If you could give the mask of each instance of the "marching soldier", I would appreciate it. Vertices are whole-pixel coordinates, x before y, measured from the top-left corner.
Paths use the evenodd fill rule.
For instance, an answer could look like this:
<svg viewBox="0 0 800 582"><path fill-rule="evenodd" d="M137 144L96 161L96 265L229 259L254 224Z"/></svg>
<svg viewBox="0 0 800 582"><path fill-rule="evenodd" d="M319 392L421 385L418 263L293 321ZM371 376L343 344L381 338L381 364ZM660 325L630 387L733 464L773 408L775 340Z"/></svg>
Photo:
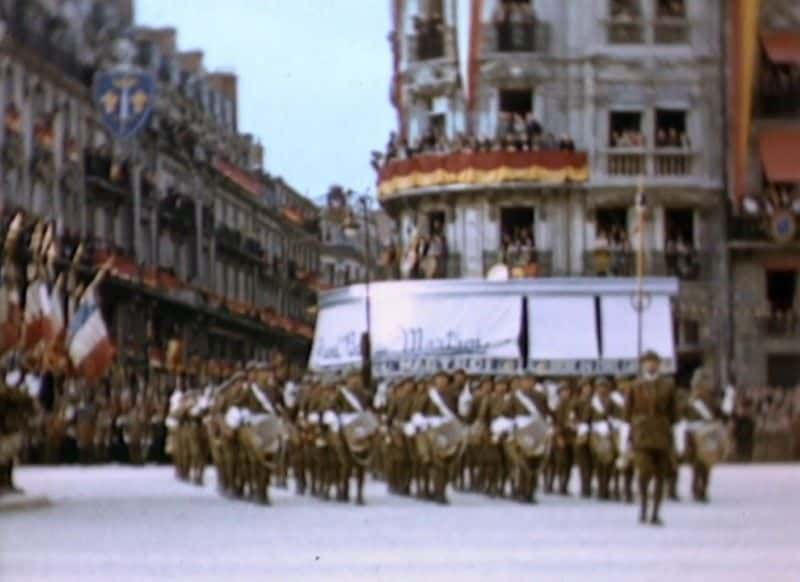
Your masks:
<svg viewBox="0 0 800 582"><path fill-rule="evenodd" d="M581 496L585 498L591 497L592 489L592 478L593 472L591 452L589 439L590 435L591 403L593 392L592 381L588 378L582 378L578 384L579 388L578 396L573 401L574 420L576 424L576 435L574 451L574 459L579 468Z"/></svg>
<svg viewBox="0 0 800 582"><path fill-rule="evenodd" d="M691 463L693 472L692 487L693 498L699 502L708 502L708 492L711 470L714 464L722 459L727 451L727 434L719 419L726 419L733 410L735 395L732 389L727 389L721 405L717 406L717 400L714 396L714 385L711 373L701 367L694 373L691 384L691 394L685 407L684 413L688 426L688 449L687 460Z"/></svg>
<svg viewBox="0 0 800 582"><path fill-rule="evenodd" d="M546 397L543 391L537 389L536 379L531 376L520 378L511 395L510 413L515 427L514 438L506 440L507 457L512 460L515 467L516 496L521 502L536 504L536 494L538 486L540 467L549 450L548 433L550 428L548 424L551 416Z"/></svg>
<svg viewBox="0 0 800 582"><path fill-rule="evenodd" d="M576 426L574 404L572 397L572 388L568 382L564 381L559 384L558 391L558 402L554 414L555 425L554 429L554 446L555 464L558 490L559 494L565 496L569 495L569 484L573 468L576 433Z"/></svg>
<svg viewBox="0 0 800 582"><path fill-rule="evenodd" d="M592 467L596 476L598 489L597 493L600 500L610 500L610 485L615 457L613 438L613 403L611 399L611 384L608 379L601 377L595 381L595 392L591 399L590 422L590 443Z"/></svg>
<svg viewBox="0 0 800 582"><path fill-rule="evenodd" d="M649 510L649 522L654 525L662 525L659 513L663 494L664 483L670 468L670 453L672 445L672 425L676 422L677 410L674 382L673 378L660 375L661 358L654 352L649 351L642 355L642 374L632 387L626 405L626 420L630 425L635 466L639 476L640 512L639 523L647 523ZM651 499L649 490L651 482L655 484Z"/></svg>

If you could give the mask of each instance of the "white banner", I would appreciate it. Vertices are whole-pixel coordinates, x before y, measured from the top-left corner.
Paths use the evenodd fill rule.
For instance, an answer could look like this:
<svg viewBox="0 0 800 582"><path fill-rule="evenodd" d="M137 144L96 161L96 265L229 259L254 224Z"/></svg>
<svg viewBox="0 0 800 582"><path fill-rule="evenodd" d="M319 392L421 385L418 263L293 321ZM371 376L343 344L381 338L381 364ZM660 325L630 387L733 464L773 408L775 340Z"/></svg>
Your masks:
<svg viewBox="0 0 800 582"><path fill-rule="evenodd" d="M361 337L366 329L366 313L364 299L354 299L349 301L326 307L319 312L317 319L315 335L310 360L310 368L317 370L346 368L360 365L361 359Z"/></svg>
<svg viewBox="0 0 800 582"><path fill-rule="evenodd" d="M375 364L387 374L409 373L463 368L471 370L500 373L516 369L520 355L518 346L521 317L521 302L518 296L464 296L454 297L427 295L389 294L377 294L374 299L372 315L372 345Z"/></svg>
<svg viewBox="0 0 800 582"><path fill-rule="evenodd" d="M633 295L625 296L607 296L602 298L602 342L603 358L611 360L636 360L638 353L638 316ZM642 315L642 351L654 350L665 361L665 368L672 368L674 361L673 321L669 296L645 294Z"/></svg>
<svg viewBox="0 0 800 582"><path fill-rule="evenodd" d="M528 298L528 357L532 360L596 360L599 356L595 308L595 298L591 296L533 296Z"/></svg>

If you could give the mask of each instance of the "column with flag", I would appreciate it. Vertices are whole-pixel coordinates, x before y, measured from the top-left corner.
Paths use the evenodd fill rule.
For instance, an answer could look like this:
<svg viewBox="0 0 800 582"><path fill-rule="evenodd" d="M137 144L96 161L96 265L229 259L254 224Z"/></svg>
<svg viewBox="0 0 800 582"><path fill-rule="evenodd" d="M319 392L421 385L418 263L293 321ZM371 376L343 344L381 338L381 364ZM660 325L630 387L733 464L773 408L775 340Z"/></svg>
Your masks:
<svg viewBox="0 0 800 582"><path fill-rule="evenodd" d="M30 244L31 260L28 266L28 283L25 295L25 306L23 320L23 329L21 347L23 354L33 357L36 362L40 362L43 355L42 349L51 343L54 337L53 323L51 319L52 313L52 306L44 260L44 251L48 249L53 240L52 227L40 222L35 225Z"/></svg>

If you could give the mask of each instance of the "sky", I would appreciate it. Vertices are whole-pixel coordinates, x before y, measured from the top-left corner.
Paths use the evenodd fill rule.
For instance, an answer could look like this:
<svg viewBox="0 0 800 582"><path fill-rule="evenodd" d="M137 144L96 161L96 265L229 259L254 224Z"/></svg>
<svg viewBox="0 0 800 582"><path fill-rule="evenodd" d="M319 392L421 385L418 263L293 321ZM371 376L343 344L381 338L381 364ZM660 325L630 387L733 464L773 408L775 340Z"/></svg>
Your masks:
<svg viewBox="0 0 800 582"><path fill-rule="evenodd" d="M392 64L388 35L390 28L390 4L388 0L136 0L136 24L151 26L171 26L177 29L178 50L203 49L205 69L232 71L238 74L239 132L252 133L265 147L265 170L281 177L309 198L323 197L332 183L361 192L374 189L375 175L369 163L371 150L382 148L396 120L388 98Z"/></svg>

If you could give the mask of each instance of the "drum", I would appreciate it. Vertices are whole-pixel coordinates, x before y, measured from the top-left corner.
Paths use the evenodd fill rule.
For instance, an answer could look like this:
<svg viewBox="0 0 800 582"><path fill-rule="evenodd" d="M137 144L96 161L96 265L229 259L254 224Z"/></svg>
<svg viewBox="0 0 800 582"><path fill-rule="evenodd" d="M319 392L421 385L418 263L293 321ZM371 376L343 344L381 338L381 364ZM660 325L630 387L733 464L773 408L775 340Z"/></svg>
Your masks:
<svg viewBox="0 0 800 582"><path fill-rule="evenodd" d="M358 413L353 420L344 425L342 430L348 447L351 452L359 453L367 450L370 446L372 437L377 433L379 426L376 416L369 411Z"/></svg>
<svg viewBox="0 0 800 582"><path fill-rule="evenodd" d="M599 463L605 465L612 463L614 459L615 449L613 439L610 434L603 434L596 432L592 432L589 438L589 443L592 454Z"/></svg>
<svg viewBox="0 0 800 582"><path fill-rule="evenodd" d="M544 456L547 452L549 441L549 428L547 423L544 419L538 418L522 427L517 426L512 433L512 438L516 444L520 452L526 457L539 457Z"/></svg>
<svg viewBox="0 0 800 582"><path fill-rule="evenodd" d="M252 450L261 454L276 454L280 448L281 443L288 435L288 431L283 421L280 417L273 415L267 415L247 426L243 427L242 432L242 438L248 443Z"/></svg>
<svg viewBox="0 0 800 582"><path fill-rule="evenodd" d="M692 437L694 441L696 458L703 464L710 467L724 459L727 454L729 448L728 435L723 425L719 422L707 422L699 426L692 431Z"/></svg>
<svg viewBox="0 0 800 582"><path fill-rule="evenodd" d="M467 436L467 431L463 424L457 419L451 419L436 427L429 429L426 434L429 442L431 452L436 459L441 460L448 460L458 453Z"/></svg>

